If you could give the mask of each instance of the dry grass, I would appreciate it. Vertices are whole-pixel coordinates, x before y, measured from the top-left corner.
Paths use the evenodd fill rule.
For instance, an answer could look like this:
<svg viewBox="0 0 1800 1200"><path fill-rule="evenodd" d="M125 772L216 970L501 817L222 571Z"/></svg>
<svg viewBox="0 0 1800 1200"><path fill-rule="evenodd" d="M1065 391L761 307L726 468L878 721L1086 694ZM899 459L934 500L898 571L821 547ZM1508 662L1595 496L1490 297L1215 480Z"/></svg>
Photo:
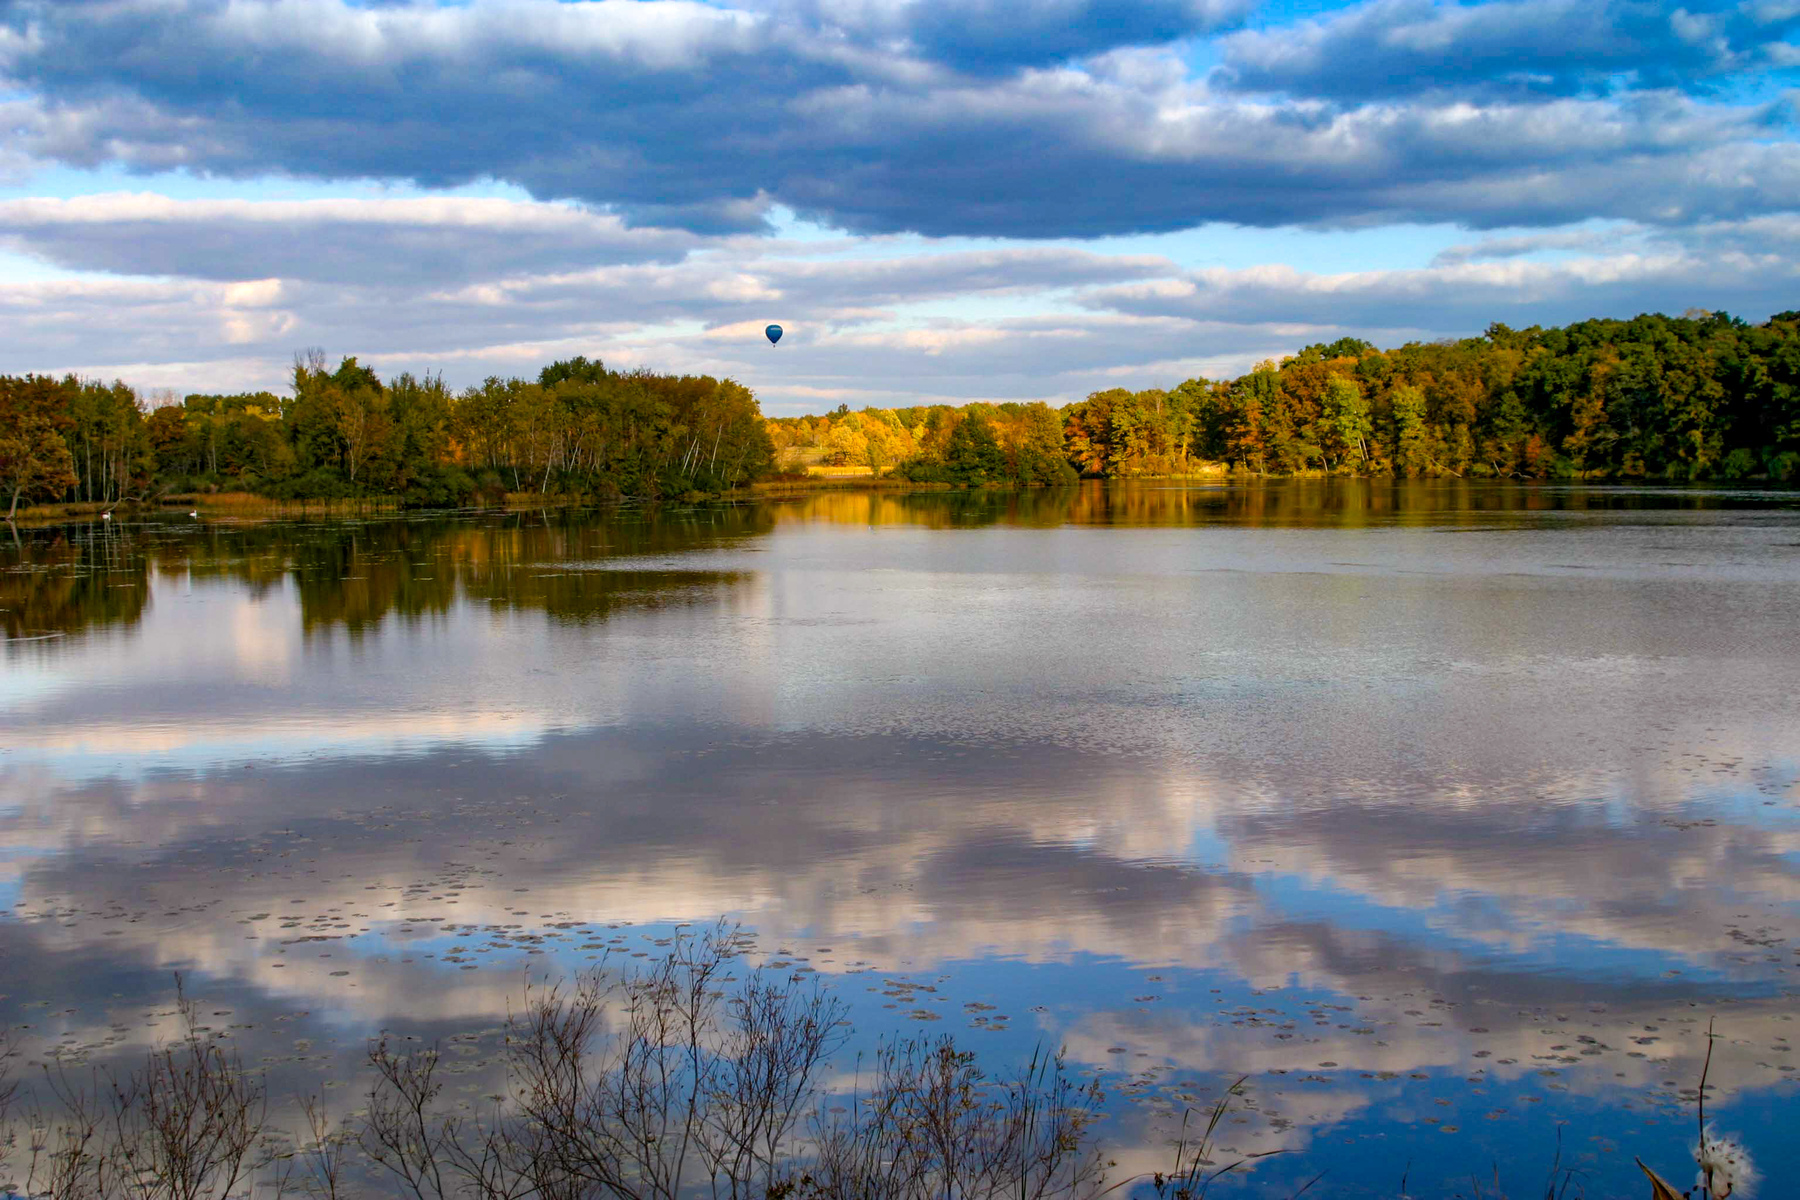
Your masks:
<svg viewBox="0 0 1800 1200"><path fill-rule="evenodd" d="M1214 1182L1253 1160L1283 1154L1281 1149L1247 1154L1222 1164L1215 1157L1215 1134L1235 1098L1240 1097L1248 1076L1240 1076L1211 1108L1205 1126L1196 1137L1190 1137L1189 1127L1195 1112L1191 1109L1184 1111L1182 1126L1174 1150L1174 1160L1170 1171L1128 1178L1105 1189L1109 1193L1148 1179L1157 1200L1202 1200ZM1321 1172L1295 1192L1296 1197L1308 1191L1325 1173Z"/></svg>
<svg viewBox="0 0 1800 1200"><path fill-rule="evenodd" d="M200 493L183 499L179 503L190 503L194 509L206 515L282 516L295 515L353 515L362 513L399 511L400 503L396 497L367 497L346 499L280 500L243 492Z"/></svg>
<svg viewBox="0 0 1800 1200"><path fill-rule="evenodd" d="M954 490L957 485L942 483L920 483L889 477L851 476L845 477L805 476L781 478L759 481L737 494L761 498L809 494L834 491L853 492L888 491L911 492L930 492Z"/></svg>

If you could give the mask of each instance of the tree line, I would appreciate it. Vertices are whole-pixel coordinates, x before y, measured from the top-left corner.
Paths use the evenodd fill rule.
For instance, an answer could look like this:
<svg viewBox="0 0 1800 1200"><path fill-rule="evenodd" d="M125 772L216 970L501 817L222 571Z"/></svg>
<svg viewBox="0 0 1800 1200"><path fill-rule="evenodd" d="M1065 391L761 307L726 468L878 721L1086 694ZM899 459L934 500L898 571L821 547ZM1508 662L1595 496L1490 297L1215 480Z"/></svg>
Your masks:
<svg viewBox="0 0 1800 1200"><path fill-rule="evenodd" d="M1058 411L1041 404L939 406L837 413L769 421L771 438L781 454L865 466L920 480L1058 482L1064 474L1046 461L1059 460L1084 477L1176 476L1228 469L1263 475L1324 474L1530 478L1800 479L1800 312L1785 312L1756 327L1722 313L1587 321L1560 328L1490 326L1482 336L1381 350L1358 338L1314 345L1230 380L1190 379L1170 389L1099 391Z"/></svg>
<svg viewBox="0 0 1800 1200"><path fill-rule="evenodd" d="M865 466L873 472L921 483L1049 485L1075 483L1078 477L1065 452L1062 414L1042 402L923 406L888 409L870 408L855 413L842 405L836 412L814 417L772 418L765 423L777 455L791 463L814 459L833 466Z"/></svg>
<svg viewBox="0 0 1800 1200"><path fill-rule="evenodd" d="M1585 321L1560 328L1490 326L1482 336L1381 350L1357 338L1316 345L1230 380L1189 379L1170 389L1100 391L1059 410L1041 402L918 406L764 420L752 392L731 380L610 370L581 356L547 365L535 380L493 378L457 392L436 376L399 375L386 382L350 357L331 370L317 352L295 362L290 396L197 394L153 408L125 384L43 376L0 377L0 503L39 499L112 504L162 493L225 488L285 499L392 496L409 505L446 505L522 492L598 498L715 494L771 473L777 460L857 466L912 482L969 485L1059 485L1084 477L1124 478L1220 472L1519 478L1800 479L1800 312L1784 312L1757 326L1721 313Z"/></svg>
<svg viewBox="0 0 1800 1200"><path fill-rule="evenodd" d="M170 493L230 489L289 500L391 495L410 505L442 506L522 492L607 498L674 496L721 492L767 473L773 454L754 395L732 380L611 370L582 356L549 364L535 380L493 378L458 392L438 377L401 374L385 382L351 356L332 368L315 352L295 362L290 397L261 393L187 395L181 402L150 407L130 387L65 376L0 376L0 495L10 516L22 499L112 504Z"/></svg>

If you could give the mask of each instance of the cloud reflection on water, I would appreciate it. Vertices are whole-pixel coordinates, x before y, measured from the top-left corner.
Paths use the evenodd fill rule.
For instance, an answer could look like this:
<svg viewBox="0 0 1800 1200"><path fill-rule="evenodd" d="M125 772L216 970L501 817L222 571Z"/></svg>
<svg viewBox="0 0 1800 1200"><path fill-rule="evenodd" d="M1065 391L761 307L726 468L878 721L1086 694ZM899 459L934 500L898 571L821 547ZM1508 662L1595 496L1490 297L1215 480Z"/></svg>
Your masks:
<svg viewBox="0 0 1800 1200"><path fill-rule="evenodd" d="M1263 1135L1295 1145L1422 1105L1410 1075L1599 1106L1612 1133L1637 1120L1624 1104L1694 1084L1705 1016L1720 1019L1719 1102L1792 1115L1800 869L1794 678L1794 518L1783 506L1553 494L1538 511L1438 492L1430 505L1365 495L1364 520L1284 494L1257 500L1087 491L1085 500L831 496L676 520L553 518L127 532L147 601L123 629L110 614L55 641L8 644L0 767L0 882L14 902L0 956L34 965L30 987L0 1000L1 1020L34 995L76 1007L77 1038L111 1054L147 1035L111 1033L123 996L156 995L170 969L190 970L263 1016L294 1009L345 1045L390 1024L449 1032L496 1022L528 967L569 969L603 940L729 912L856 994L879 976L948 973L956 997L993 994L1019 1029L990 1044L1047 1036L1093 1067L1257 1074L1262 1088L1304 1092ZM1454 1098L1455 1119L1490 1148L1517 1144L1472 1091ZM874 996L863 1017L909 1027Z"/></svg>

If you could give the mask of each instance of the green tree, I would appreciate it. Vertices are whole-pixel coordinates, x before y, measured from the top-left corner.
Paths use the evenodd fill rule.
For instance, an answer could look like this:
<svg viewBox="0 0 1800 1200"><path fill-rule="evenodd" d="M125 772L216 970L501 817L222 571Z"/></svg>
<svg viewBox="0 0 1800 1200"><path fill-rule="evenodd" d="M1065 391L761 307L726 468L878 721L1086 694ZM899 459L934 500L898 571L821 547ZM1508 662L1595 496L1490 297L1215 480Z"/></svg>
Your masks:
<svg viewBox="0 0 1800 1200"><path fill-rule="evenodd" d="M29 377L35 393L44 397L38 411L52 421L69 451L77 479L67 488L70 498L111 504L147 487L154 468L141 408L135 392L121 381L108 385L70 375L58 381L43 377Z"/></svg>
<svg viewBox="0 0 1800 1200"><path fill-rule="evenodd" d="M1397 473L1409 477L1422 473L1430 463L1426 422L1426 402L1424 394L1414 385L1405 384L1396 388L1390 396L1395 429L1394 467Z"/></svg>
<svg viewBox="0 0 1800 1200"><path fill-rule="evenodd" d="M1332 374L1326 382L1323 394L1320 425L1326 451L1344 461L1353 455L1359 464L1368 460L1367 440L1373 428L1368 403L1356 381L1342 374Z"/></svg>
<svg viewBox="0 0 1800 1200"><path fill-rule="evenodd" d="M609 374L600 359L591 360L579 355L572 358L554 362L541 369L538 382L542 387L551 388L561 383L574 382L592 385L605 382Z"/></svg>
<svg viewBox="0 0 1800 1200"><path fill-rule="evenodd" d="M971 414L956 424L949 434L944 463L959 482L978 484L1004 477L1005 456L990 424L980 416Z"/></svg>

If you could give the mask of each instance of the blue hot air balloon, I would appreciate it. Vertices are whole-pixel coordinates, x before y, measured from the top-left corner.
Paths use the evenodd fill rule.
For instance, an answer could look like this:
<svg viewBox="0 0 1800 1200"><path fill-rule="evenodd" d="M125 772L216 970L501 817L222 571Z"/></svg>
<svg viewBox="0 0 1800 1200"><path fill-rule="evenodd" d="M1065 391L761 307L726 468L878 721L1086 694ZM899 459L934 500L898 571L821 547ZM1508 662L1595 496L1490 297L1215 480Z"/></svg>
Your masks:
<svg viewBox="0 0 1800 1200"><path fill-rule="evenodd" d="M765 330L765 334L772 345L779 342L783 332L782 327L778 324L769 324Z"/></svg>

